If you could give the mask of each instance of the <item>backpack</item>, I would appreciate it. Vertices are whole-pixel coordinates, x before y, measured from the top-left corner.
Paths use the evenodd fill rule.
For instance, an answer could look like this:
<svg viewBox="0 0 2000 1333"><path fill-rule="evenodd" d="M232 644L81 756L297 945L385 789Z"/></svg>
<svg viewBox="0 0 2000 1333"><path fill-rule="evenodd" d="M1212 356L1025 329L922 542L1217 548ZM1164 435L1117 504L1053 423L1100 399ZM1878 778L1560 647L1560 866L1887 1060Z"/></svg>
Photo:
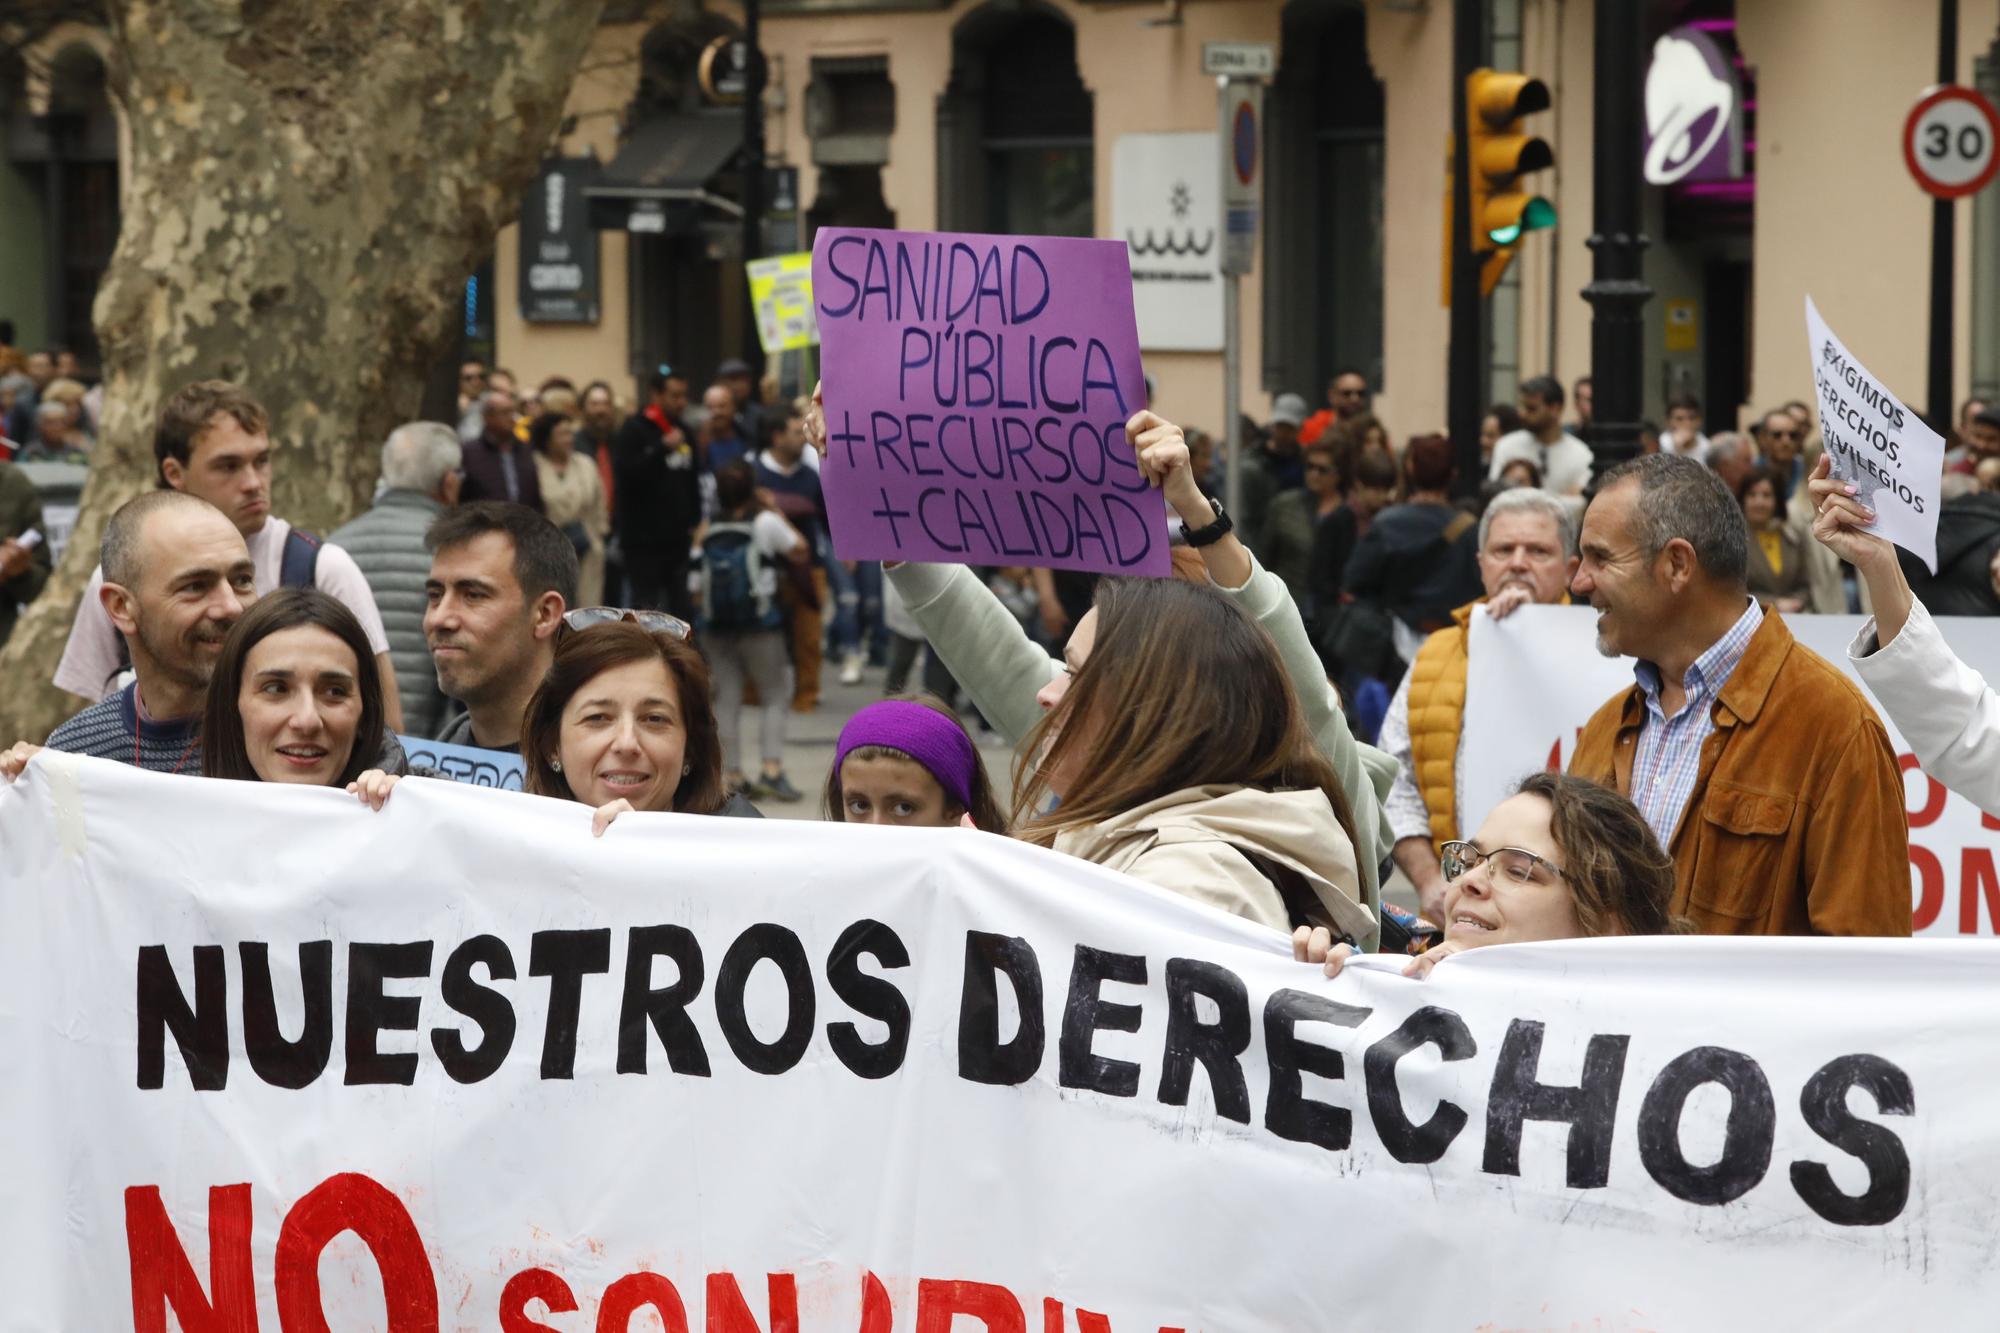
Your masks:
<svg viewBox="0 0 2000 1333"><path fill-rule="evenodd" d="M764 561L755 541L752 523L723 522L711 524L702 543L700 584L702 603L701 619L706 628L731 631L774 630L782 625L782 613L772 596L763 590Z"/></svg>

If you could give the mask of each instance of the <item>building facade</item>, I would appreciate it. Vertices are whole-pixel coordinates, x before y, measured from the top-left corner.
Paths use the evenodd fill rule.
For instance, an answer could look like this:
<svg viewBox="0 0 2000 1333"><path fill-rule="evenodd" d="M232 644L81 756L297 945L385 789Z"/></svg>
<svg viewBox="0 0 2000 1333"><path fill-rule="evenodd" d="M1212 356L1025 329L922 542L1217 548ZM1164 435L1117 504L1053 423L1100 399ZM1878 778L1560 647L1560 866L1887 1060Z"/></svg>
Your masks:
<svg viewBox="0 0 2000 1333"><path fill-rule="evenodd" d="M1376 410L1400 437L1444 423L1448 313L1441 298L1452 45L1450 0L763 0L766 254L806 248L819 225L1097 235L1131 242L1147 364L1164 413L1214 429L1223 424L1220 300L1213 259L1220 171L1215 82L1200 72L1204 42L1271 42L1278 56L1262 115L1263 206L1255 269L1242 283L1243 412L1262 420L1276 392L1299 392L1316 405L1332 372L1355 367L1377 385ZM1646 414L1658 418L1669 395L1697 394L1714 429L1811 390L1801 311L1808 293L1860 357L1908 398L1921 403L1926 375L1931 204L1903 165L1902 122L1936 73L1937 15L1929 0L1647 0L1648 40L1698 34L1722 63L1708 89L1728 100L1732 151L1721 170L1647 189ZM532 384L549 375L609 379L627 396L635 378L668 363L700 380L745 347L738 8L675 0L600 27L577 77L548 167L467 293L467 344ZM34 77L11 89L0 168L0 317L14 317L25 342L86 343L89 293L116 229L117 122L102 96L101 35L63 30L41 45ZM1542 77L1555 105L1527 125L1552 145L1556 165L1530 179L1558 212L1554 228L1528 234L1486 310L1487 396L1502 401L1529 374L1588 374L1594 12L1592 0L1486 0L1489 64ZM2000 393L2000 185L1958 204L1955 395ZM1959 78L2000 101L2000 0L1960 0Z"/></svg>

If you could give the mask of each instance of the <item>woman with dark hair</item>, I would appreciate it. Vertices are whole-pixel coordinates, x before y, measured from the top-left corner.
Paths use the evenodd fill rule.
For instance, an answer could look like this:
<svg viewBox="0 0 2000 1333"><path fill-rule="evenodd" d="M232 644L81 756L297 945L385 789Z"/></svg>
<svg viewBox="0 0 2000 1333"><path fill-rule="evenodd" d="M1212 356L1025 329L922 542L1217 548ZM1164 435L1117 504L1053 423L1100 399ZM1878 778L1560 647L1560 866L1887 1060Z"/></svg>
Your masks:
<svg viewBox="0 0 2000 1333"><path fill-rule="evenodd" d="M745 798L726 794L722 779L722 760L706 662L680 633L649 628L629 611L631 618L573 628L559 639L552 665L524 712L521 749L528 793L574 800L597 808L594 831L600 835L619 814L633 810L760 817Z"/></svg>
<svg viewBox="0 0 2000 1333"><path fill-rule="evenodd" d="M367 769L402 771L402 752L385 728L383 688L365 632L347 606L316 589L283 588L257 600L237 621L227 637L208 688L201 737L203 774L210 777L357 788Z"/></svg>
<svg viewBox="0 0 2000 1333"><path fill-rule="evenodd" d="M1520 429L1522 425L1519 413L1513 405L1508 403L1497 403L1490 407L1481 420L1479 435L1482 466L1490 464L1493 450L1500 439Z"/></svg>
<svg viewBox="0 0 2000 1333"><path fill-rule="evenodd" d="M1037 696L1045 715L1018 745L1013 800L1015 836L1134 876L1281 931L1303 923L1356 942L1372 936L1378 924L1361 902L1350 803L1335 773L1318 749L1273 638L1216 588L1177 579L1105 579L1065 650L1065 667Z"/></svg>
<svg viewBox="0 0 2000 1333"><path fill-rule="evenodd" d="M611 527L602 479L594 461L575 454L576 423L571 415L548 410L535 418L528 430L546 515L569 539L579 556L578 605L594 605L602 599L604 588L605 539Z"/></svg>
<svg viewBox="0 0 2000 1333"><path fill-rule="evenodd" d="M1423 977L1445 957L1478 946L1618 935L1686 934L1689 924L1669 913L1675 885L1673 862L1634 803L1609 787L1556 772L1533 773L1485 818L1475 840L1446 842L1441 855L1446 882L1444 941L1405 965L1404 975ZM1328 977L1337 975L1353 951L1322 930L1300 928L1294 935L1295 958L1323 964Z"/></svg>
<svg viewBox="0 0 2000 1333"><path fill-rule="evenodd" d="M1735 489L1749 535L1747 590L1767 609L1791 614L1807 610L1812 589L1804 539L1788 522L1775 473L1760 465L1746 472Z"/></svg>

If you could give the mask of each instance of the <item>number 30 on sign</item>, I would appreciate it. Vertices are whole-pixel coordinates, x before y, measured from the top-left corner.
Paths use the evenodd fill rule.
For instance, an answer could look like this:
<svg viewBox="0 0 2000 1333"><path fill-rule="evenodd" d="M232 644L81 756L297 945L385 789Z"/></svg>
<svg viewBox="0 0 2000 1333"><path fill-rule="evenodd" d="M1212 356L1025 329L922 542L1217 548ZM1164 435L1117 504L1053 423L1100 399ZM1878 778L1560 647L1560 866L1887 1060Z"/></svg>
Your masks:
<svg viewBox="0 0 2000 1333"><path fill-rule="evenodd" d="M1976 193L1992 181L2000 167L2000 116L1989 101L1977 91L1957 85L1933 88L1914 106L1904 126L1903 147L1906 164L1922 190L1938 198L1953 199Z"/></svg>

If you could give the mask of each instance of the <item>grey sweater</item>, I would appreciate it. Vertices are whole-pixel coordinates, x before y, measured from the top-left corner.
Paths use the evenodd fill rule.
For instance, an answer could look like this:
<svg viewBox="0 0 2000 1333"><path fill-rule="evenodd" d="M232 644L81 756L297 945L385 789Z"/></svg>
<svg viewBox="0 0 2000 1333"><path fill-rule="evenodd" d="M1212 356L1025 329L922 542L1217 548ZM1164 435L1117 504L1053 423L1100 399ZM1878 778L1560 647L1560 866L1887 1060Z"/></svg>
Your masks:
<svg viewBox="0 0 2000 1333"><path fill-rule="evenodd" d="M382 493L375 505L329 536L328 541L345 549L363 573L382 618L402 704L405 734L427 736L442 722L443 702L423 630L431 556L424 543L425 532L443 509L436 501L409 489L393 489Z"/></svg>
<svg viewBox="0 0 2000 1333"><path fill-rule="evenodd" d="M983 717L1016 744L1040 717L1036 694L1062 665L1029 639L1022 626L967 567L907 563L886 572L942 662L970 695ZM1253 561L1253 573L1243 588L1221 588L1272 635L1299 694L1309 727L1338 777L1353 812L1361 899L1371 917L1380 917L1380 866L1395 841L1381 805L1397 772L1393 758L1354 739L1294 603L1282 580ZM1360 941L1366 950L1376 947L1376 935Z"/></svg>

